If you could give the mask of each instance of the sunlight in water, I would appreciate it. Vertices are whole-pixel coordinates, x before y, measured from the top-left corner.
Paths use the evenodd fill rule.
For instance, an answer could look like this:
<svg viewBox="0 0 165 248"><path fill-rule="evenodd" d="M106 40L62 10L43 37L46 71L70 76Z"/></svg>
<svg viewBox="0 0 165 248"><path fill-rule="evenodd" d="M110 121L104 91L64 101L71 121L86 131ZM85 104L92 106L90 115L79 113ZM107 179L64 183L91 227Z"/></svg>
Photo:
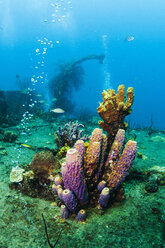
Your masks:
<svg viewBox="0 0 165 248"><path fill-rule="evenodd" d="M103 89L110 89L108 88L112 89L114 87L111 84L110 79L111 81L111 77L109 69L110 69L109 66L109 57L108 59L109 54L108 49L108 36L106 35L102 35L102 40L104 51L104 53L105 57L103 65L104 67L104 82Z"/></svg>

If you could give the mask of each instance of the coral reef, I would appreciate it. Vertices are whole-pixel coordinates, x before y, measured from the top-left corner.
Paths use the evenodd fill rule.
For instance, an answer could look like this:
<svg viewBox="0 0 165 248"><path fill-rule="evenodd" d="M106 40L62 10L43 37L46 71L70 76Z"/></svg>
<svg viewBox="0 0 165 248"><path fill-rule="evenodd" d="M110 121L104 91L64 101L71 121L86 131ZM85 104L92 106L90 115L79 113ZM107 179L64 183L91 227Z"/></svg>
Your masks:
<svg viewBox="0 0 165 248"><path fill-rule="evenodd" d="M88 137L87 135L82 136L82 134L83 130L81 129L82 130L78 129L81 127L84 128L84 125L77 122L72 122L66 123L64 127L59 126L59 129L55 132L54 137L56 143L58 147L62 147L66 145L72 148L76 141L80 139L85 141L89 138Z"/></svg>
<svg viewBox="0 0 165 248"><path fill-rule="evenodd" d="M115 90L108 89L107 91L104 90L102 94L103 100L103 101L97 109L97 111L99 115L103 120L104 121L99 121L99 125L108 133L108 143L112 143L114 138L116 134L119 129L124 129L128 126L127 125L124 121L125 116L129 115L132 112L131 107L133 103L134 98L134 94L132 86L127 89L127 99L125 102L125 86L123 85L119 85L118 90L116 95Z"/></svg>
<svg viewBox="0 0 165 248"><path fill-rule="evenodd" d="M57 200L59 206L62 204L61 211L61 218L66 219L73 214L77 214L76 220L81 221L85 221L86 217L86 212L84 209L88 207L94 207L98 206L98 209L102 209L106 208L114 197L119 201L125 200L124 192L121 187L122 184L129 172L134 160L137 150L137 144L135 141L129 140L124 147L125 132L123 129L119 129L117 133L114 141L108 154L106 151L107 149L107 138L105 134L103 134L102 129L96 128L92 132L88 146L86 146L83 140L78 140L72 149L67 150L66 157L63 161L60 172L56 163L56 156L50 151L42 151L35 154L31 165L25 168L26 172L20 171L17 177L15 174L14 168L11 173L11 183L21 182L21 189L24 193L29 190L32 191L37 192L37 196L43 197L49 199L53 197ZM37 189L33 190L35 186Z"/></svg>
<svg viewBox="0 0 165 248"><path fill-rule="evenodd" d="M124 148L125 136L125 130L126 124L123 123L125 116L130 113L134 95L131 86L127 91L127 99L125 103L125 89L124 85L120 85L116 95L114 90L103 91L103 102L98 109L99 114L103 120L99 124L108 134L104 134L102 129L98 128L94 129L90 138L89 143L85 141L89 138L86 135L82 137L83 130L78 129L85 126L77 122L73 123L69 122L63 128L59 126L59 130L54 135L57 146L61 148L56 150L44 150L35 154L32 163L26 170L26 181L24 177L21 185L28 186L31 190L34 186L28 182L31 176L31 182L35 183L40 189L41 195L49 194L51 190L51 195L57 200L57 204L61 205L61 217L65 220L71 215L77 215L76 220L84 222L86 218L86 207L98 207L98 209L103 209L107 207L115 197L117 201L125 200L124 191L121 186L131 168L137 152L137 142L129 139ZM28 169L31 173L28 176Z"/></svg>
<svg viewBox="0 0 165 248"><path fill-rule="evenodd" d="M18 178L11 179L12 182L21 182L24 192L24 187L32 190L35 184L38 188L38 194L45 197L46 192L49 199L54 195L55 198L64 205L61 209L61 215L63 219L69 218L69 214L77 214L77 221L84 221L86 218L86 212L80 208L82 208L98 206L98 209L103 209L107 207L110 201L114 196L114 192L116 192L116 198L120 201L124 199L124 191L119 190L121 185L127 176L132 165L137 151L137 143L129 139L124 148L125 132L123 129L119 129L117 133L114 141L108 154L106 151L107 149L107 138L105 134L103 134L102 129L95 128L92 133L88 146L86 146L83 140L77 140L73 148L67 150L66 157L61 167L61 171L58 171L58 165L56 163L56 156L59 157L57 152L55 157L51 151L42 151L35 154L31 164L27 169L25 173L22 172L18 174ZM16 175L15 174L14 168L11 173L11 178ZM50 191L52 195L49 197Z"/></svg>

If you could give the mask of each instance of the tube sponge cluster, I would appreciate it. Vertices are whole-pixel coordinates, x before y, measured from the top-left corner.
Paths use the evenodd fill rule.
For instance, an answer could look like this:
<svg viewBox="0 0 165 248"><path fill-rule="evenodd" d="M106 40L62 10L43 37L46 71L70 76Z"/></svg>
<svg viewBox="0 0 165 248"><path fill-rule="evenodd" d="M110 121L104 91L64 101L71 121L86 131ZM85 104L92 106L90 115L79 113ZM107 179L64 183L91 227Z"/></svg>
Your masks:
<svg viewBox="0 0 165 248"><path fill-rule="evenodd" d="M96 128L93 132L90 139L88 148L85 151L84 140L78 140L73 148L68 150L66 156L66 161L62 165L61 171L62 177L57 176L54 181L55 181L52 187L53 191L59 198L62 203L61 212L62 219L68 218L69 213L77 213L76 219L79 221L84 221L86 217L86 212L84 208L90 205L93 201L97 204L99 209L107 208L111 195L111 193L118 189L123 182L126 176L127 176L132 165L137 151L137 142L129 140L123 149L125 137L125 132L123 129L119 129L117 133L108 155L106 155L107 145L107 139L106 135L102 133L102 129ZM82 205L83 209L81 209Z"/></svg>

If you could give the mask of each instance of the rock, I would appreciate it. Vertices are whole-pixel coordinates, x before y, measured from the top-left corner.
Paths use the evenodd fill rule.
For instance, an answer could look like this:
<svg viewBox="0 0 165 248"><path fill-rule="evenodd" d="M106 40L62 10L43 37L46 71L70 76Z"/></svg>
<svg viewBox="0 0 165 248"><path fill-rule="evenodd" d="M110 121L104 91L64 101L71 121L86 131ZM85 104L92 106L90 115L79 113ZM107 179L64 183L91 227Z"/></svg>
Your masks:
<svg viewBox="0 0 165 248"><path fill-rule="evenodd" d="M155 136L151 138L152 141L157 142L165 142L165 138L161 136Z"/></svg>
<svg viewBox="0 0 165 248"><path fill-rule="evenodd" d="M162 186L165 185L165 176L161 175L159 175L158 178L158 185Z"/></svg>
<svg viewBox="0 0 165 248"><path fill-rule="evenodd" d="M0 150L4 150L5 149L1 144L0 146Z"/></svg>
<svg viewBox="0 0 165 248"><path fill-rule="evenodd" d="M7 155L8 155L6 150L2 150L1 152L0 150L0 155L6 156Z"/></svg>
<svg viewBox="0 0 165 248"><path fill-rule="evenodd" d="M162 174L163 175L165 175L165 166L155 166L151 168L150 171L151 171Z"/></svg>
<svg viewBox="0 0 165 248"><path fill-rule="evenodd" d="M153 175L149 177L147 182L145 188L146 191L152 193L157 191L158 190L157 175L153 174Z"/></svg>
<svg viewBox="0 0 165 248"><path fill-rule="evenodd" d="M4 142L8 142L12 143L16 140L18 135L12 131L8 130L4 132L3 140Z"/></svg>
<svg viewBox="0 0 165 248"><path fill-rule="evenodd" d="M17 166L18 167L13 167L11 172L10 175L10 182L14 183L18 183L22 181L23 181L23 173L25 170Z"/></svg>

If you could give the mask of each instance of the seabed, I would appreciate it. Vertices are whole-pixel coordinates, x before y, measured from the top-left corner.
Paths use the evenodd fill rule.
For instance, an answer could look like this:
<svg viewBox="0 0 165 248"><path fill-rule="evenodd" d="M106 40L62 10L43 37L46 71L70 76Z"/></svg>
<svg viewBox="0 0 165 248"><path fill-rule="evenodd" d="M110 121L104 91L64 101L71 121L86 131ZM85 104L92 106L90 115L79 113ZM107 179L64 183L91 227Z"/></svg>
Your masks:
<svg viewBox="0 0 165 248"><path fill-rule="evenodd" d="M101 211L96 208L87 210L87 221L84 223L77 222L72 218L66 221L61 221L60 217L60 209L55 202L37 198L33 198L22 194L21 191L12 189L9 186L11 169L15 166L18 160L20 165L24 166L32 161L33 155L37 152L19 145L27 140L27 144L33 147L47 147L51 149L55 148L54 137L54 131L58 129L58 125L64 125L68 120L63 119L59 119L54 123L49 123L40 119L36 119L30 127L30 131L31 135L27 136L23 135L19 135L15 143L9 143L0 141L0 217L0 248L44 248L48 247L42 215L43 213L47 224L49 238L52 244L58 241L55 247L72 248L82 247L119 248L165 248L165 158L164 154L165 148L165 133L157 131L149 135L147 129L138 129L127 132L127 138L132 138L136 137L139 149L130 174L127 178L124 184L126 199L122 202L116 202L110 205L105 211ZM97 118L89 123L86 123L87 133L91 133L95 127L99 127L97 123ZM21 125L9 128L15 132L20 132ZM152 176L154 178L153 185L148 186Z"/></svg>

